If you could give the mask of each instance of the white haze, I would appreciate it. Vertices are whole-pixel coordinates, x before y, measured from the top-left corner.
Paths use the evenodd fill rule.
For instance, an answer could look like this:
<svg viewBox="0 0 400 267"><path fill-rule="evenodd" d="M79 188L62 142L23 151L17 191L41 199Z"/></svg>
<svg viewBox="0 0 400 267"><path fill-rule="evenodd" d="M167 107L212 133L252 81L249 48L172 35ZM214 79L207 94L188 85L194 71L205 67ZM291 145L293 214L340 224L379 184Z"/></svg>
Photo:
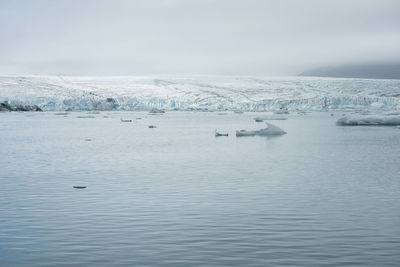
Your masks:
<svg viewBox="0 0 400 267"><path fill-rule="evenodd" d="M0 0L0 75L11 74L111 75L185 74L266 75L292 75L307 69L321 65L360 62L400 61L400 1L380 0L282 0L271 1L263 0L160 0L126 1L72 0L14 1Z"/></svg>

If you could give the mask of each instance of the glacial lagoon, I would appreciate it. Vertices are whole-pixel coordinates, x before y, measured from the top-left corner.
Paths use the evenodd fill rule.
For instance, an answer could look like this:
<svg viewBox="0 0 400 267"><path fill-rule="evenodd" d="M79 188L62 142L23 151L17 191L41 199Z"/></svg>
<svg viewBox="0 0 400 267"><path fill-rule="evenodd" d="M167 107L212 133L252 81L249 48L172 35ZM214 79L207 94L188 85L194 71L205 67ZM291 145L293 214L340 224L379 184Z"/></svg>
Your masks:
<svg viewBox="0 0 400 267"><path fill-rule="evenodd" d="M336 121L342 116L342 112L314 112L303 115L293 112L284 116L289 119L271 122L284 130L287 134L274 137L255 136L237 138L234 131L242 129L253 130L265 127L265 123L255 123L254 118L265 114L256 112L218 114L214 112L168 112L154 117L147 112L105 111L88 114L84 112L68 112L59 115L49 112L0 112L0 266L284 266L396 266L400 261L400 128L390 126L372 126L356 127L336 125ZM229 136L214 137L215 129L229 133ZM74 186L87 187L78 190Z"/></svg>

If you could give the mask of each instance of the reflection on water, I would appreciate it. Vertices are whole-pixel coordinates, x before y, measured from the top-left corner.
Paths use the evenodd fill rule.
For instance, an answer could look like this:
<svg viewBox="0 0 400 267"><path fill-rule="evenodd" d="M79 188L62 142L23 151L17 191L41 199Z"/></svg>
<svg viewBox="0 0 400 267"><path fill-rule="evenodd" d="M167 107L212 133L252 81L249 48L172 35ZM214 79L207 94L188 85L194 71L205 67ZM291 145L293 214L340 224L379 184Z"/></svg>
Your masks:
<svg viewBox="0 0 400 267"><path fill-rule="evenodd" d="M102 113L90 118L76 118L87 114L72 113L59 117L51 113L37 113L29 117L24 113L4 113L0 114L0 262L0 266L40 266L79 265L114 266L157 265L184 266L193 265L314 266L318 265L337 266L396 266L400 261L400 130L389 127L340 127L335 125L336 118L324 113L301 116L289 115L289 120L272 122L289 133L275 138L255 137L235 138L235 130L262 127L254 122L253 117L261 114L229 114L221 117L214 113L168 113L158 116L149 116L145 113ZM214 129L229 133L228 137L214 137ZM133 121L121 123L120 117ZM88 186L84 189L76 189L72 186ZM158 128L149 129L148 124Z"/></svg>

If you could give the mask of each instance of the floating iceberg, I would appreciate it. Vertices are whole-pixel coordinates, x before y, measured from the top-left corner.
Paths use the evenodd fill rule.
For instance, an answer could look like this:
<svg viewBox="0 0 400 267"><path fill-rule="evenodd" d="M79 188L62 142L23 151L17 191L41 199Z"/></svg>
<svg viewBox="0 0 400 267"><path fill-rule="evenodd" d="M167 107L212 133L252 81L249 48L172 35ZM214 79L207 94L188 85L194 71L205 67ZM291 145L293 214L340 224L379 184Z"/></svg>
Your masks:
<svg viewBox="0 0 400 267"><path fill-rule="evenodd" d="M274 111L274 114L289 114L289 111L286 109L282 109Z"/></svg>
<svg viewBox="0 0 400 267"><path fill-rule="evenodd" d="M73 188L78 189L85 189L88 187L86 186L73 186Z"/></svg>
<svg viewBox="0 0 400 267"><path fill-rule="evenodd" d="M400 125L400 115L353 115L351 116L345 116L339 119L336 123L337 125L346 126L365 126L372 125L393 126Z"/></svg>
<svg viewBox="0 0 400 267"><path fill-rule="evenodd" d="M267 120L287 120L287 117L275 116L265 116L261 117L257 117L253 119L257 122L261 122Z"/></svg>
<svg viewBox="0 0 400 267"><path fill-rule="evenodd" d="M89 115L79 115L81 116L77 116L77 118L97 118L95 116Z"/></svg>
<svg viewBox="0 0 400 267"><path fill-rule="evenodd" d="M263 136L277 136L286 134L287 133L280 128L272 124L266 122L267 126L268 127L263 129L251 131L244 130L236 131L236 135L237 137L246 136L256 136L254 135Z"/></svg>
<svg viewBox="0 0 400 267"><path fill-rule="evenodd" d="M154 108L150 110L149 113L152 114L163 114L166 112L164 110L156 109Z"/></svg>
<svg viewBox="0 0 400 267"><path fill-rule="evenodd" d="M227 133L217 132L217 130L215 130L215 137L228 136L230 135Z"/></svg>

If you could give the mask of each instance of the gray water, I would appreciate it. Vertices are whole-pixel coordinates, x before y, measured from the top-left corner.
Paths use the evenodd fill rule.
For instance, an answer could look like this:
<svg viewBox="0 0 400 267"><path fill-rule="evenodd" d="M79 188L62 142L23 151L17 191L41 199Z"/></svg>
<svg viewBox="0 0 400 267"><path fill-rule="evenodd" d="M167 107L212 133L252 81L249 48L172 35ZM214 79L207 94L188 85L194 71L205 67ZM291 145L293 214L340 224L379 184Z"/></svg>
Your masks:
<svg viewBox="0 0 400 267"><path fill-rule="evenodd" d="M50 112L40 113L0 113L0 266L7 266L168 266L216 265L271 266L399 266L400 260L400 130L393 127L343 127L334 125L339 115L332 117L325 113L316 113L304 116L291 114L288 120L271 122L288 131L286 135L272 138L260 137L234 137L234 130L262 128L264 124L251 121L258 113L219 115L215 113L193 113L175 112L151 116L146 113L96 113L94 118L76 118L90 115L83 113L71 113L65 117ZM214 128L229 132L229 137L214 138ZM134 120L130 123L120 123L120 117ZM87 186L86 190L73 189L74 185ZM149 124L157 125L155 129L148 129Z"/></svg>

